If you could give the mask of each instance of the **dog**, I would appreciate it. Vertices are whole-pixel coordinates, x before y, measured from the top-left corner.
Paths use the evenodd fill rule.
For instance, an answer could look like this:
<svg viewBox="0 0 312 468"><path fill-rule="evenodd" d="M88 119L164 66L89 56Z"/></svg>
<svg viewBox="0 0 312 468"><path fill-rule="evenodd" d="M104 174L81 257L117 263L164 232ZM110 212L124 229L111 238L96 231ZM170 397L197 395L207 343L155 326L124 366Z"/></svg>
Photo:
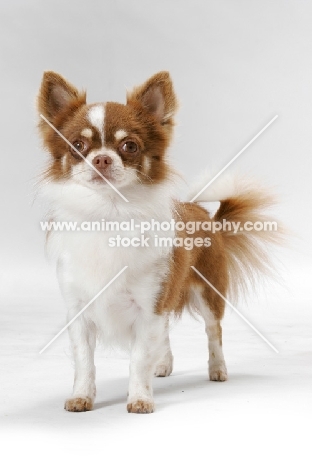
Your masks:
<svg viewBox="0 0 312 468"><path fill-rule="evenodd" d="M178 317L185 310L190 309L201 315L204 321L208 340L210 381L227 381L227 370L222 349L222 321L227 296L238 292L259 273L265 272L269 264L265 251L268 244L274 241L274 233L240 228L235 232L219 227L225 223L244 225L265 220L265 211L273 201L266 191L245 180L236 179L232 185L216 182L192 202L183 202L176 199L176 174L168 159L167 153L172 137L178 103L169 72L159 72L127 94L126 104L111 102L86 104L86 92L81 92L59 74L49 71L44 73L38 97L39 131L45 148L51 157L43 176L43 190L49 202L49 220L53 222L75 222L79 228L71 231L50 230L47 236L48 251L56 258L58 279L68 312L68 321L73 320L68 328L75 365L73 395L65 401L65 410L76 412L93 410L96 395L94 353L97 340L126 347L130 349L130 371L127 409L128 413L152 413L155 408L152 384L154 376L170 376L173 366L173 358L169 338L169 320L171 313ZM83 230L83 223L110 223L111 229ZM221 204L213 217L201 203L218 200ZM206 230L214 222L219 229Z"/></svg>

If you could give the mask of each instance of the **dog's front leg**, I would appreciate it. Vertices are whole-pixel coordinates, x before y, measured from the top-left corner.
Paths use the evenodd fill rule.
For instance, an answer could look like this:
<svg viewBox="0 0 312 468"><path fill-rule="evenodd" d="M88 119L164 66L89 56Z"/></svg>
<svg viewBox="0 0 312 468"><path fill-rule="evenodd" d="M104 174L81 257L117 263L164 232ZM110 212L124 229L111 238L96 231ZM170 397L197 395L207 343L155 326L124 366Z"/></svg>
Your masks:
<svg viewBox="0 0 312 468"><path fill-rule="evenodd" d="M69 332L75 364L75 377L72 397L66 400L64 408L68 411L78 412L92 410L96 393L95 378L94 352L96 341L96 329L95 325L92 321L87 319L82 315L75 320L69 327Z"/></svg>
<svg viewBox="0 0 312 468"><path fill-rule="evenodd" d="M133 327L133 334L130 363L130 375L127 407L128 413L152 413L155 408L153 396L152 382L157 363L162 359L165 352L167 351L165 346L166 330L166 317L153 314L148 317L140 316L137 319Z"/></svg>

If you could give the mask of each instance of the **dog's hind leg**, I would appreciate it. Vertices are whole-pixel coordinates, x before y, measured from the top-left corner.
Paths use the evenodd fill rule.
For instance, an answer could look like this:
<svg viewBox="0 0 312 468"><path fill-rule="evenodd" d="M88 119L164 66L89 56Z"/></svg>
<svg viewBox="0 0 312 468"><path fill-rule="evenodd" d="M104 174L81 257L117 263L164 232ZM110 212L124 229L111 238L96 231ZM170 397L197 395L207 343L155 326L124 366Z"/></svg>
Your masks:
<svg viewBox="0 0 312 468"><path fill-rule="evenodd" d="M205 323L205 328L208 340L208 345L209 359L208 363L209 369L209 378L213 381L227 381L227 370L224 358L222 346L222 332L221 321L224 311L224 300L215 292L211 289L207 291L206 287L200 291L197 291L196 296L196 307L198 311L203 318Z"/></svg>
<svg viewBox="0 0 312 468"><path fill-rule="evenodd" d="M158 377L164 377L168 376L172 373L173 367L173 357L172 352L170 347L169 330L169 320L167 320L166 329L165 331L166 335L164 342L164 349L163 353L164 355L157 365L156 368L155 375Z"/></svg>

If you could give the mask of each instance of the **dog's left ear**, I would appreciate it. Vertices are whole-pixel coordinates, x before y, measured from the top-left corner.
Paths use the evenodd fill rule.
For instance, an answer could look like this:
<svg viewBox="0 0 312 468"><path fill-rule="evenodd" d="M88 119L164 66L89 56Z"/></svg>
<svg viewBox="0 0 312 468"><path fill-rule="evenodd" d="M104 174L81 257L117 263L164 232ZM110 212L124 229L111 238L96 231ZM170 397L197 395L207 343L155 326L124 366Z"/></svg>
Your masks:
<svg viewBox="0 0 312 468"><path fill-rule="evenodd" d="M132 91L127 93L127 104L131 105L139 102L148 112L155 116L158 121L162 124L168 124L173 123L172 119L178 107L177 100L173 89L173 85L170 76L168 72L164 71L154 75L142 85L133 89Z"/></svg>

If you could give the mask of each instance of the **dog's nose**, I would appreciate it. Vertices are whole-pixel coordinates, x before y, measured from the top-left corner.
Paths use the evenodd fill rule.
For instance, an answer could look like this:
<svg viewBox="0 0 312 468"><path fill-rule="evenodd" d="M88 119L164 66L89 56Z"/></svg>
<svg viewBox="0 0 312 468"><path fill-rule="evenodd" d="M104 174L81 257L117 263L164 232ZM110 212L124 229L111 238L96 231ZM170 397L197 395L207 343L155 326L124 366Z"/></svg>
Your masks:
<svg viewBox="0 0 312 468"><path fill-rule="evenodd" d="M100 169L106 168L108 164L109 165L112 164L112 158L108 156L104 155L99 155L93 158L92 163L93 164L95 168Z"/></svg>

